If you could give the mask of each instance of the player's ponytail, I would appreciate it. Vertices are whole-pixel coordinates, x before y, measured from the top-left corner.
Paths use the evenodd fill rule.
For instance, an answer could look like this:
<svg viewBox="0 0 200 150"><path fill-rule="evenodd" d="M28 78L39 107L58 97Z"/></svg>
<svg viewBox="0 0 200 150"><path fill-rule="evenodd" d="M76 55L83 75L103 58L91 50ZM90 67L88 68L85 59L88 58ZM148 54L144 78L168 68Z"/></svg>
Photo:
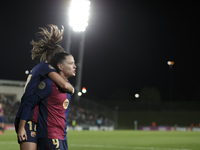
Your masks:
<svg viewBox="0 0 200 150"><path fill-rule="evenodd" d="M60 31L56 25L53 25L52 24L48 25L50 28L50 32L45 28L38 28L42 30L36 34L43 37L37 42L33 41L33 40L30 42L33 47L33 49L31 51L31 55L32 59L33 59L38 56L42 56L40 57L40 61L48 61L48 62L52 59L55 54L60 52L64 52L64 49L58 44L62 41L63 37L64 31L63 25L61 31Z"/></svg>

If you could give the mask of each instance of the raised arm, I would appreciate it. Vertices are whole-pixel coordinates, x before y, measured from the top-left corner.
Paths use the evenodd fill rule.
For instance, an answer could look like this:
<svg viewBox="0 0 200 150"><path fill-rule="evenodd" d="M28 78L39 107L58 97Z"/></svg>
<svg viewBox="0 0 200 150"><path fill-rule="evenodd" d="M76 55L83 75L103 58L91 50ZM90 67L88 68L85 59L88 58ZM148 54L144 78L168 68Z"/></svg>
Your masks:
<svg viewBox="0 0 200 150"><path fill-rule="evenodd" d="M51 79L61 88L66 92L69 93L73 94L74 93L74 89L72 85L64 80L58 73L54 72L50 72L48 75L50 79Z"/></svg>

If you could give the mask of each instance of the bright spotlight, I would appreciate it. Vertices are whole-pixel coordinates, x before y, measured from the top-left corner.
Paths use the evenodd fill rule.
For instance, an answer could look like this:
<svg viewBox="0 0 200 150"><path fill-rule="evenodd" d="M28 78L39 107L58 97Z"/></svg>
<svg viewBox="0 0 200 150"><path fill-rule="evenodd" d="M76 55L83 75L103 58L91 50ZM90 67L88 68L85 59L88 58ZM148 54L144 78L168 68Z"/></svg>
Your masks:
<svg viewBox="0 0 200 150"><path fill-rule="evenodd" d="M135 98L139 98L139 94L135 94Z"/></svg>
<svg viewBox="0 0 200 150"><path fill-rule="evenodd" d="M74 31L78 31L82 32L85 31L85 30L88 25L89 15L90 5L90 1L86 0L72 0L71 3L71 5L69 11L69 24L73 29Z"/></svg>
<svg viewBox="0 0 200 150"><path fill-rule="evenodd" d="M86 93L87 91L85 87L82 88L82 93Z"/></svg>
<svg viewBox="0 0 200 150"><path fill-rule="evenodd" d="M174 65L174 61L168 61L167 64L170 65Z"/></svg>
<svg viewBox="0 0 200 150"><path fill-rule="evenodd" d="M78 92L78 96L82 96L82 92Z"/></svg>
<svg viewBox="0 0 200 150"><path fill-rule="evenodd" d="M29 74L29 71L27 70L26 69L25 74Z"/></svg>

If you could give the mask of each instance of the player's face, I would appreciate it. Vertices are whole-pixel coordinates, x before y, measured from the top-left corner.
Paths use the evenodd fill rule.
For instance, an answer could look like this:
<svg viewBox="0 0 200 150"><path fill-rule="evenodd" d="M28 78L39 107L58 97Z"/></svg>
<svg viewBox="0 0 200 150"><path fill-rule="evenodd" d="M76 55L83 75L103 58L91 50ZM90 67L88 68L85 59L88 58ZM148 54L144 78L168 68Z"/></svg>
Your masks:
<svg viewBox="0 0 200 150"><path fill-rule="evenodd" d="M62 70L61 71L66 78L73 76L75 76L76 72L76 67L74 59L75 58L71 55L67 55L69 56L64 56L67 58L62 62L61 67L62 65Z"/></svg>

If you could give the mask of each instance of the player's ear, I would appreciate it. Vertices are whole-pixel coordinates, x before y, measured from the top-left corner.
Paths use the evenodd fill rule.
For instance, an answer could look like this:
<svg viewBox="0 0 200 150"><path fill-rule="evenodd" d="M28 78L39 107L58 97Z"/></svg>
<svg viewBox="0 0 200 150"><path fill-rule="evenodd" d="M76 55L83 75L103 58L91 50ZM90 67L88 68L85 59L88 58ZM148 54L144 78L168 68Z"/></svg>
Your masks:
<svg viewBox="0 0 200 150"><path fill-rule="evenodd" d="M60 71L61 70L62 72L63 68L62 64L57 64L57 65Z"/></svg>

